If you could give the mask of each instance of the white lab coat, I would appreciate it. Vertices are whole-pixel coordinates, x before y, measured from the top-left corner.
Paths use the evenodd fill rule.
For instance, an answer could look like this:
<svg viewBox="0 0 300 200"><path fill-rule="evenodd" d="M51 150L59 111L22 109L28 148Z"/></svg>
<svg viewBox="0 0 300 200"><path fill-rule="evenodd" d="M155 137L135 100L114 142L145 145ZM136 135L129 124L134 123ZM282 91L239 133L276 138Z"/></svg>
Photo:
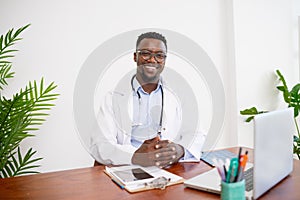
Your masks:
<svg viewBox="0 0 300 200"><path fill-rule="evenodd" d="M133 106L132 103L132 90L130 86L130 80L128 85L123 85L115 91L108 93L99 109L99 112L97 118L101 131L93 134L91 138L89 150L94 159L103 164L107 165L111 164L115 165L124 164L131 164L131 159L133 154L137 149L131 145L130 141L131 137L132 115ZM200 161L201 151L206 136L204 133L197 130L183 130L181 126L182 118L182 112L179 100L173 92L163 82L164 100L164 109L162 127L162 139L167 139L181 145L195 157L191 161ZM189 161L191 160L183 159L183 161Z"/></svg>

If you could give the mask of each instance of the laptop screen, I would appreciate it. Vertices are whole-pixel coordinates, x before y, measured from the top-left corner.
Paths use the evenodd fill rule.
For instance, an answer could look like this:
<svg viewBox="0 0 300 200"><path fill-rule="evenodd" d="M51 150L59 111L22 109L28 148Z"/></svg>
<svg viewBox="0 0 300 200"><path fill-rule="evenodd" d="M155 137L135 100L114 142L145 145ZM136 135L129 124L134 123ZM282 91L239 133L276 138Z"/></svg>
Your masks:
<svg viewBox="0 0 300 200"><path fill-rule="evenodd" d="M256 199L275 185L285 177L292 172L293 164L293 136L295 132L294 115L293 108L287 108L287 109L272 111L267 113L256 115L254 118L254 157L253 186L254 187L253 194L254 199Z"/></svg>

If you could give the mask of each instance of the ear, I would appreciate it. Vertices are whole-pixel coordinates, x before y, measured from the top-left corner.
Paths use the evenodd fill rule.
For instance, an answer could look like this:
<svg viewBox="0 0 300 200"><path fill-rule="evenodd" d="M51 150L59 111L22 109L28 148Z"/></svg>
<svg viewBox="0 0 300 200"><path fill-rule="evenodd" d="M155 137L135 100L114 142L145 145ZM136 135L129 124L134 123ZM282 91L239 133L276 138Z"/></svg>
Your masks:
<svg viewBox="0 0 300 200"><path fill-rule="evenodd" d="M134 54L134 62L137 62L137 55L135 51Z"/></svg>

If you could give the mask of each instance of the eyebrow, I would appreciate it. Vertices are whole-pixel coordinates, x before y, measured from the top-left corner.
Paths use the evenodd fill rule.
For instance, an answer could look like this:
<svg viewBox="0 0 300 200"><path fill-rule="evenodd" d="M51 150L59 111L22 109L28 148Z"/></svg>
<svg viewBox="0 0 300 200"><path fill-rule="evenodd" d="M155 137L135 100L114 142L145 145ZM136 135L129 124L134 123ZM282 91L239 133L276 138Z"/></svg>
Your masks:
<svg viewBox="0 0 300 200"><path fill-rule="evenodd" d="M154 53L165 53L165 54L167 53L162 50L154 51L147 49L137 49L137 51L148 51Z"/></svg>

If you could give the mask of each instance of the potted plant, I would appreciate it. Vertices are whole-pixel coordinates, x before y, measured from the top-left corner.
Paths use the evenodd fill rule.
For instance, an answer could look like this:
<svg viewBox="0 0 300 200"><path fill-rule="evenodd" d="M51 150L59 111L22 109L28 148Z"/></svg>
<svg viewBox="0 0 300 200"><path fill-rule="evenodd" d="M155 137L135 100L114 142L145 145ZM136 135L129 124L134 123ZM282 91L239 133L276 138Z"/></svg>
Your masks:
<svg viewBox="0 0 300 200"><path fill-rule="evenodd" d="M277 86L277 89L281 92L282 92L284 100L287 104L287 107L293 107L294 109L294 120L297 132L294 136L293 150L294 154L296 154L299 160L300 158L300 134L298 125L297 120L298 115L299 117L300 101L300 92L299 94L300 87L300 83L295 84L291 90L289 90L284 77L280 71L276 69L276 74L282 84L283 85ZM255 106L251 108L240 111L241 116L242 115L246 115L250 116L244 121L249 122L253 119L255 115L263 113L269 111L259 111Z"/></svg>
<svg viewBox="0 0 300 200"><path fill-rule="evenodd" d="M8 79L13 78L15 73L12 70L12 62L8 59L12 58L17 50L12 48L16 42L22 39L18 36L31 25L29 24L14 31L14 29L9 30L5 35L1 35L0 40L0 178L11 177L31 173L39 173L33 169L40 166L35 163L43 158L34 158L35 151L30 147L24 155L21 154L20 143L26 138L34 136L33 132L38 130L38 126L42 124L48 114L47 112L55 104L49 103L57 98L58 95L53 92L57 86L53 82L46 86L42 77L39 83L36 81L29 81L28 85L15 94L10 98L3 96L2 92L8 84Z"/></svg>

